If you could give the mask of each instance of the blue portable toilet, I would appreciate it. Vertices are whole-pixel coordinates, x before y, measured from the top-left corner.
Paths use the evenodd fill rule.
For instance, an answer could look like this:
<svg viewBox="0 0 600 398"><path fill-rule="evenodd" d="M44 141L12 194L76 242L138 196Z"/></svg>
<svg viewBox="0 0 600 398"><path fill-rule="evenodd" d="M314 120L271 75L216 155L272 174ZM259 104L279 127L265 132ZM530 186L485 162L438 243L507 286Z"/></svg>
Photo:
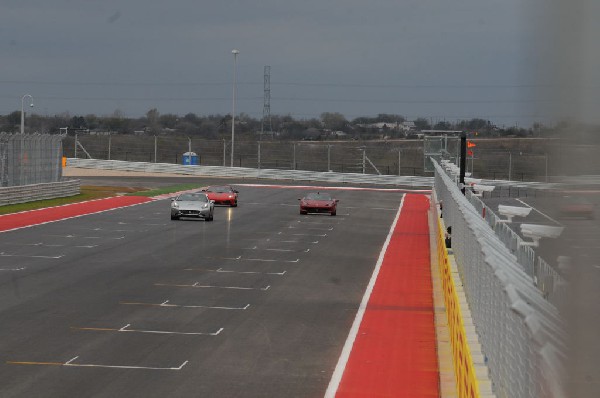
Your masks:
<svg viewBox="0 0 600 398"><path fill-rule="evenodd" d="M198 155L194 152L185 152L182 157L182 164L185 165L197 165L199 164L199 160Z"/></svg>

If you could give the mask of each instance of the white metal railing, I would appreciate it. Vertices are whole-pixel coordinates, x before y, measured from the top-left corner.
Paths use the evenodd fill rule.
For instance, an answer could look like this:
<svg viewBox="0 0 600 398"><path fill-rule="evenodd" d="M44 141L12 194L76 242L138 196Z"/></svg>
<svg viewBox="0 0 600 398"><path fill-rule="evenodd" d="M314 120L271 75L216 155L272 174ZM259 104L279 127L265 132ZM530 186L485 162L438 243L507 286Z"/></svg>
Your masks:
<svg viewBox="0 0 600 398"><path fill-rule="evenodd" d="M303 181L314 181L344 183L379 184L413 187L432 187L433 177L377 175L354 173L320 172L297 170L261 169L237 167L187 165L180 165L164 163L138 162L133 162L110 160L82 159L68 158L67 166L86 168L114 170L162 173L173 173L185 175L195 175L200 176L254 178Z"/></svg>
<svg viewBox="0 0 600 398"><path fill-rule="evenodd" d="M541 397L562 398L566 396L560 375L564 375L567 352L565 326L556 307L543 297L542 292L536 287L532 276L527 274L517 258L482 216L481 209L477 209L462 193L456 184L438 164L434 163L435 169L434 196L443 203L443 215L445 226L452 226L452 248L479 339L490 371L494 391L498 397L536 398Z"/></svg>
<svg viewBox="0 0 600 398"><path fill-rule="evenodd" d="M59 182L34 184L11 187L0 187L0 205L4 205L22 203L46 199L51 199L61 197L73 196L80 193L80 184L79 180L68 180Z"/></svg>

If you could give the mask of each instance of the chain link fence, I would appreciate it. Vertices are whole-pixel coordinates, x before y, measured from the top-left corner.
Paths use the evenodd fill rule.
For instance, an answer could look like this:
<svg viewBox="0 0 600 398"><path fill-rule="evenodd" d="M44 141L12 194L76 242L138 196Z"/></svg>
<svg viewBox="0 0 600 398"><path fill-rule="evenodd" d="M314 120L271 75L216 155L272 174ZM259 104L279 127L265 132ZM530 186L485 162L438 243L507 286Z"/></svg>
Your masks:
<svg viewBox="0 0 600 398"><path fill-rule="evenodd" d="M454 136L426 137L422 140L338 141L293 141L236 139L233 160L231 154L231 143L230 139L212 140L178 134L152 136L148 135L83 133L75 135L69 135L64 138L64 156L71 158L88 158L110 160L182 164L184 153L190 151L198 154L199 165L278 169L417 176L432 176L434 169L428 158L458 159L460 155L460 139ZM547 181L557 172L547 154L548 149L546 143L532 144L535 140L506 139L502 140L478 140L472 156L467 156L467 167L474 177L488 179L509 179L515 181Z"/></svg>
<svg viewBox="0 0 600 398"><path fill-rule="evenodd" d="M198 164L204 166L228 166L271 169L303 170L312 171L413 176L433 175L423 171L423 141L275 141L260 141L236 140L233 157L231 155L231 142L227 140L208 140L178 136L116 135L103 135L82 134L75 136L67 136L64 140L64 155L69 158L94 158L92 159L182 164L184 152L192 151L198 155Z"/></svg>
<svg viewBox="0 0 600 398"><path fill-rule="evenodd" d="M58 182L62 177L62 135L42 135L38 134L28 135L0 133L0 187L9 187L43 183Z"/></svg>
<svg viewBox="0 0 600 398"><path fill-rule="evenodd" d="M443 215L445 226L452 226L452 246L467 299L492 379L494 391L498 397L534 398L539 397L566 397L564 381L567 348L566 343L565 325L556 307L543 297L542 292L535 286L533 277L524 271L517 258L490 227L479 210L475 208L461 192L457 185L435 161L434 189L436 199L443 202Z"/></svg>

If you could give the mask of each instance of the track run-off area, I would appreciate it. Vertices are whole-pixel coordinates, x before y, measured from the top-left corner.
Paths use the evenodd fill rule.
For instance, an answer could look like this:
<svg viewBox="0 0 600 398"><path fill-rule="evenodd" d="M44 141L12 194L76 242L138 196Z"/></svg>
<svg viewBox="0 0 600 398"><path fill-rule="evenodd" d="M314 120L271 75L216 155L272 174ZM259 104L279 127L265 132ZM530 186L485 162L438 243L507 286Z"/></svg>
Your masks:
<svg viewBox="0 0 600 398"><path fill-rule="evenodd" d="M168 195L153 199L124 196L4 216L0 218L0 396L97 397L364 397L368 396L431 397L439 396L427 215L429 204L427 193L393 189L234 184L240 192L238 208L216 207L213 223L194 219L170 220ZM328 191L339 201L337 215L299 215L298 199L308 191Z"/></svg>

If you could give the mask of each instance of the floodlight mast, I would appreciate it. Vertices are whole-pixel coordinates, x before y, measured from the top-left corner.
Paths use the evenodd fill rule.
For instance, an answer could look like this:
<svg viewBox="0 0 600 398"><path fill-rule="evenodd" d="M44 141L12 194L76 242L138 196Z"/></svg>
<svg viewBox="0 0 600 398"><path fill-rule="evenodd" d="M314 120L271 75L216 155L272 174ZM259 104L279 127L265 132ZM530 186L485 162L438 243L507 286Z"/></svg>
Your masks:
<svg viewBox="0 0 600 398"><path fill-rule="evenodd" d="M230 167L233 167L234 161L234 150L235 128L235 109L236 105L237 77L237 56L240 50L234 49L231 51L234 56L234 67L233 86L233 90L232 113L232 122L231 145L231 154Z"/></svg>

